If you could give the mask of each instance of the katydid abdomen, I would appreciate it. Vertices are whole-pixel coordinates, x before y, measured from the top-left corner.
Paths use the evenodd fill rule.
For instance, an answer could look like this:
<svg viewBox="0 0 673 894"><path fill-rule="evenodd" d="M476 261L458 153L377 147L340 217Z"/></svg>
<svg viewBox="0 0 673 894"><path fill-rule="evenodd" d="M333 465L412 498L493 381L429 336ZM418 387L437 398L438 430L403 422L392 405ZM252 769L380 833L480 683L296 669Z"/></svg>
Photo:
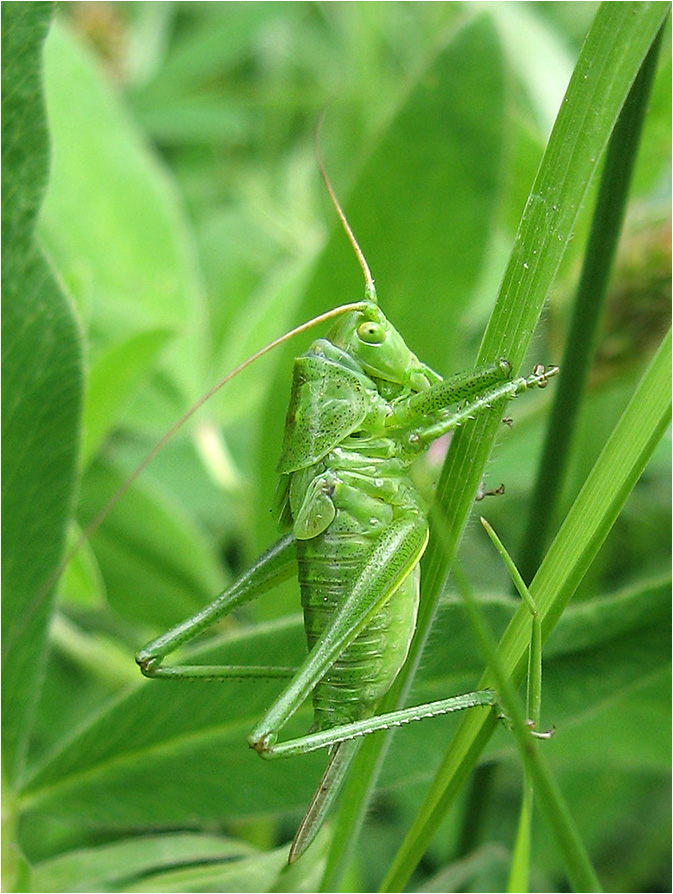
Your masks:
<svg viewBox="0 0 673 894"><path fill-rule="evenodd" d="M313 538L297 541L298 566L307 641L310 650L330 625L336 612L348 596L376 541L385 535L387 527L402 513L420 511L414 506L392 506L383 499L359 492L341 479L339 467L333 464L331 470L336 480L331 498L337 511L327 530ZM417 564L337 659L313 691L315 728L326 729L371 715L391 685L406 658L415 625L419 594L420 570ZM365 474L372 469L371 461L364 457L362 463ZM378 475L370 481L381 486L384 480ZM332 453L327 459L335 461ZM408 481L404 490L412 486Z"/></svg>
<svg viewBox="0 0 673 894"><path fill-rule="evenodd" d="M416 621L420 581L420 567L417 563L412 571L336 660L313 690L314 729L330 729L372 716L406 660ZM353 533L354 520L346 510L337 506L336 516L326 532L310 540L297 541L298 566L307 641L310 650L329 626L338 608L347 597L371 547L371 532ZM328 765L298 830L290 852L290 862L294 862L310 844L339 792L362 740L344 741L335 746Z"/></svg>

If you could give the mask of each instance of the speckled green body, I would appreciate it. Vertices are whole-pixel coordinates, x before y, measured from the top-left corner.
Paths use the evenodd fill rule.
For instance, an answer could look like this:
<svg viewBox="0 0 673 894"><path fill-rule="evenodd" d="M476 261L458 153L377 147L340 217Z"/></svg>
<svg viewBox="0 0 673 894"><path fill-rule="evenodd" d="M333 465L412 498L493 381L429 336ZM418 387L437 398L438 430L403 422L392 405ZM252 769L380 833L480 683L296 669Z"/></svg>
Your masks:
<svg viewBox="0 0 673 894"><path fill-rule="evenodd" d="M305 628L310 650L347 596L372 550L374 541L385 535L389 521L403 513L422 511L407 475L390 468L393 463L375 463L353 451L338 449L329 454L324 462L339 481L332 497L336 510L336 515L326 531L309 540L297 540L298 568ZM415 626L419 595L420 569L418 564L334 663L328 673L313 691L315 727L325 729L369 716L390 687L406 658ZM360 462L360 479L375 488L377 483L391 485L403 493L403 502L392 504L365 492L353 493L353 466ZM349 468L346 474L340 464L341 459L347 460ZM315 474L321 475L320 463Z"/></svg>
<svg viewBox="0 0 673 894"><path fill-rule="evenodd" d="M368 276L365 301L348 307L327 335L295 361L291 396L279 464L278 508L283 536L207 607L142 648L136 657L144 675L165 679L265 677L287 678L287 684L248 736L249 745L265 758L287 756L329 746L333 748L327 768L295 836L288 860L294 862L310 845L345 779L362 740L357 737L398 724L464 708L493 704L493 692L475 693L372 717L405 661L414 631L419 597L420 561L428 541L427 510L408 473L412 463L434 440L479 413L488 412L531 387L544 387L557 368L536 367L530 377L511 379L511 365L504 358L444 381L416 358L376 304L373 282ZM233 610L295 573L299 576L309 653L298 668L191 665L163 666L163 658ZM293 741L277 742L280 731L309 694L313 699L316 731Z"/></svg>
<svg viewBox="0 0 673 894"><path fill-rule="evenodd" d="M392 431L388 426L395 398L411 393L408 385L375 379L355 357L330 340L320 339L295 363L292 392L281 459L280 515L282 527L291 527L295 536L305 629L310 650L318 640L352 590L371 554L393 528L410 516L426 525L426 506L407 473L419 450L409 444L409 432ZM326 729L370 716L395 679L406 658L416 622L420 581L419 554L408 576L370 618L312 691L316 729ZM404 360L413 357L404 345Z"/></svg>

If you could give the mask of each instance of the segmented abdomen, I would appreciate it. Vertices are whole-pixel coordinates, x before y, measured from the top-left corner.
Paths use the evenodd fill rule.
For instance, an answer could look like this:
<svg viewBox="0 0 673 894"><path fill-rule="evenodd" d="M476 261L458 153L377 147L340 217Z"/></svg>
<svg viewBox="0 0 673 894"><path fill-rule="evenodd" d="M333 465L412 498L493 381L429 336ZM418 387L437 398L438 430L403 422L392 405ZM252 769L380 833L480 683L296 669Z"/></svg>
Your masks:
<svg viewBox="0 0 673 894"><path fill-rule="evenodd" d="M342 654L312 692L316 727L321 730L369 716L390 687L405 660L415 625L418 602L420 572L418 564ZM314 538L296 541L304 620L309 649L313 646L353 587L372 552L374 544L383 531L380 522L369 529L363 523L363 503L377 498L362 494L355 514L348 499L340 499L338 487L333 497L337 511L334 519L326 531ZM406 511L404 506L395 506L395 514ZM376 513L372 512L372 521L376 521Z"/></svg>

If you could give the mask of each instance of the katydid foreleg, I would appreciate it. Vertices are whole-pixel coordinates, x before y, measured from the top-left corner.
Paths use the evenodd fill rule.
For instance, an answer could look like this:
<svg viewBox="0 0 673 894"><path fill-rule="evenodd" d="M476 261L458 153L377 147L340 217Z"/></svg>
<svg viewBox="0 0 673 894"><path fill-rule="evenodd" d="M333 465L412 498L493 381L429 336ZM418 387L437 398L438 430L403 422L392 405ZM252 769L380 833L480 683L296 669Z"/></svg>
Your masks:
<svg viewBox="0 0 673 894"><path fill-rule="evenodd" d="M392 416L388 423L391 431L399 428L408 436L410 445L422 451L435 439L474 418L481 413L490 411L499 403L510 399L533 387L545 388L548 378L558 375L558 367L548 367L536 366L529 377L506 378L512 368L506 360L490 366L494 379L498 370L504 380L478 393L458 410L446 415L447 406L461 399L468 386L462 374L459 379L458 389L454 389L452 380L440 383L395 404ZM436 421L427 421L436 417Z"/></svg>

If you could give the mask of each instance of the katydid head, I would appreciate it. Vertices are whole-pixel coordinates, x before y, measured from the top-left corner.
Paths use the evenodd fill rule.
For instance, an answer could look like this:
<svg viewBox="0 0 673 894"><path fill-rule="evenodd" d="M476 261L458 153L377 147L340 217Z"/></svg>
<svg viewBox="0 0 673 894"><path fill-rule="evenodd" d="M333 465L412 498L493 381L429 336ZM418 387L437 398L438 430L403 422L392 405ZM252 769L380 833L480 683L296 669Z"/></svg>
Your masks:
<svg viewBox="0 0 673 894"><path fill-rule="evenodd" d="M327 336L330 341L356 359L365 373L375 379L415 391L422 391L430 386L429 370L410 350L402 337L375 302L365 302L362 309L342 316L333 326Z"/></svg>

